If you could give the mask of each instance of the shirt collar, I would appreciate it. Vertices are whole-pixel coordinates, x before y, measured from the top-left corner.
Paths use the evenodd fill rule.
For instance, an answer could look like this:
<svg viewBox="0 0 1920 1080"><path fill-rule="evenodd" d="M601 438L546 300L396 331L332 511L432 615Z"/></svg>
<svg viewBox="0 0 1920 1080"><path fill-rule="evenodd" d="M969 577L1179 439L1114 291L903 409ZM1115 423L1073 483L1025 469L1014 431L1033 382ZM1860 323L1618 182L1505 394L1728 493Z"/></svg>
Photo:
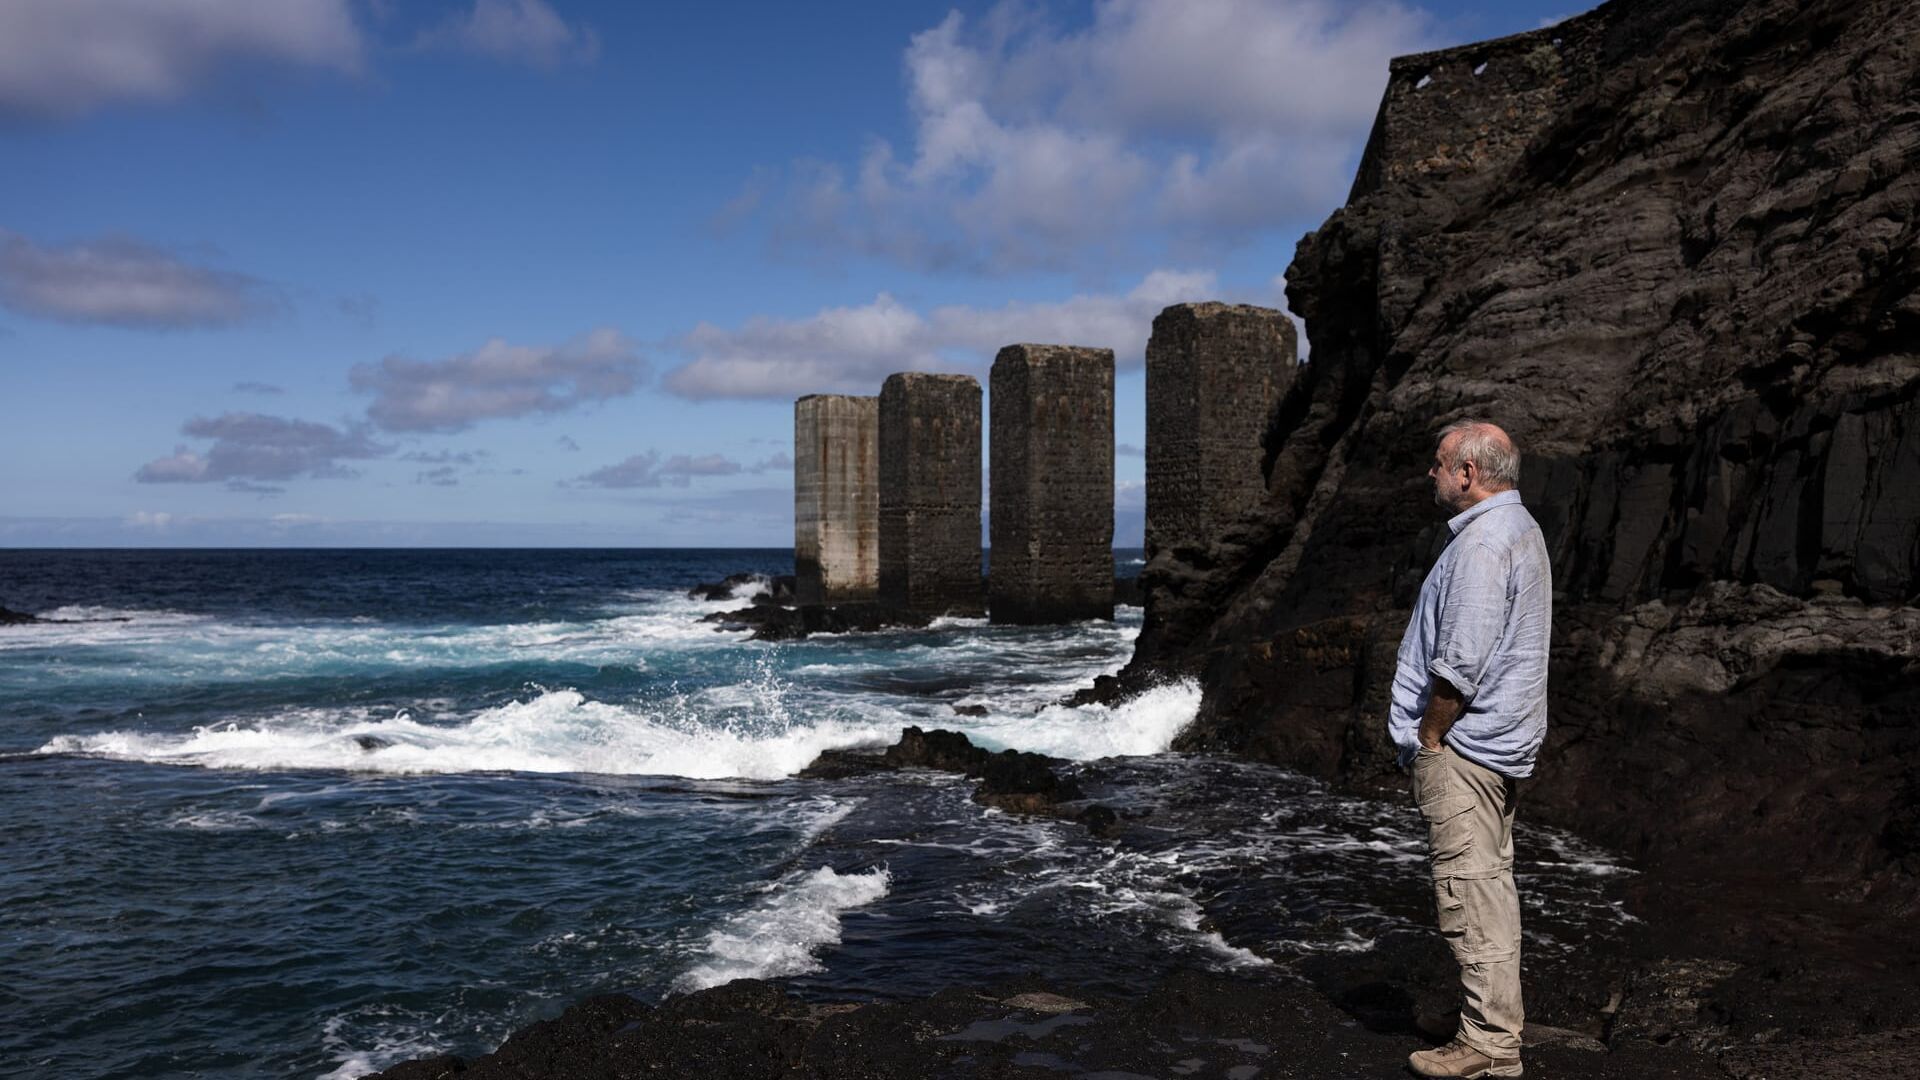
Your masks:
<svg viewBox="0 0 1920 1080"><path fill-rule="evenodd" d="M1517 505L1521 502L1519 491L1510 489L1491 496L1449 519L1447 523L1451 534L1456 536L1474 520L1486 512L1503 505Z"/></svg>

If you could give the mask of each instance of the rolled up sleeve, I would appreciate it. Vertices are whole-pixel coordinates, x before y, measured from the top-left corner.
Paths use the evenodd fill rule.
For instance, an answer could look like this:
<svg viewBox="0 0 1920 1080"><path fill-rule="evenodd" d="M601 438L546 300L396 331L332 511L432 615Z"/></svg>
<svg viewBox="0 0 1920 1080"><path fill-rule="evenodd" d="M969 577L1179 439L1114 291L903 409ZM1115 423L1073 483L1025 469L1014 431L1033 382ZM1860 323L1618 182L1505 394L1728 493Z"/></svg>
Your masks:
<svg viewBox="0 0 1920 1080"><path fill-rule="evenodd" d="M1469 703L1478 693L1489 662L1501 638L1507 619L1507 558L1486 546L1477 544L1457 554L1439 604L1435 646L1429 666L1429 673L1452 684Z"/></svg>

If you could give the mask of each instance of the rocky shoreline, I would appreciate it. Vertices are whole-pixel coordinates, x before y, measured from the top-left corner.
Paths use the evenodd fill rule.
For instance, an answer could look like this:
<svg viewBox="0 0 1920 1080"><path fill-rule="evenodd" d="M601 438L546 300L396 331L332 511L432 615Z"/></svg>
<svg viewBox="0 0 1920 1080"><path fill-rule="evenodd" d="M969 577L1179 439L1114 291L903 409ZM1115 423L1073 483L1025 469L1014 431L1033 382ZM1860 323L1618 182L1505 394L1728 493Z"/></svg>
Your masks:
<svg viewBox="0 0 1920 1080"><path fill-rule="evenodd" d="M747 980L651 1003L623 996L593 998L518 1033L489 1056L408 1061L379 1075L395 1080L434 1078L715 1076L762 1077L1040 1077L1065 1075L1342 1077L1393 1074L1407 1053L1450 1035L1455 978L1451 956L1433 933L1400 931L1378 937L1367 950L1319 952L1251 973L1181 970L1147 982L1135 996L1104 995L1042 977L954 989L908 1001L817 1000L772 983ZM1634 920L1610 948L1542 953L1527 966L1529 1068L1553 1076L1788 1078L1905 1076L1920 1033L1910 1021L1920 1004L1920 948L1895 924L1861 915L1867 908L1808 890L1784 893L1773 883L1669 865L1633 875L1623 899ZM1038 754L984 751L956 732L910 728L885 752L828 752L802 775L823 782L903 768L955 772L977 779L975 803L1075 822L1124 849L1129 827L1157 827L1154 817L1126 821L1088 798L1072 770Z"/></svg>

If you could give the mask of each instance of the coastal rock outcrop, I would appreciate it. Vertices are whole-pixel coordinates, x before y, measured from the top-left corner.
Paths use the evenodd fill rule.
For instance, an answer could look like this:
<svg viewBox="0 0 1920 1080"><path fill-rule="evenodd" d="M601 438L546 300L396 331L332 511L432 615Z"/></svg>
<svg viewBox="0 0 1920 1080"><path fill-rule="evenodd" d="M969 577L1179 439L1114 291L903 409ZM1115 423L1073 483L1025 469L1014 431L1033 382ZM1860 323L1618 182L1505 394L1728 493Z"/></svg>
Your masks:
<svg viewBox="0 0 1920 1080"><path fill-rule="evenodd" d="M1206 701L1180 747L1241 750L1365 790L1395 776L1381 729L1395 651L1414 594L1446 535L1423 478L1437 426L1475 414L1506 425L1527 453L1522 493L1550 543L1557 589L1550 738L1528 796L1533 815L1655 859L1725 861L1912 902L1920 861L1920 274L1920 7L1891 0L1619 0L1541 31L1397 60L1348 204L1302 242L1287 273L1289 304L1307 323L1312 357L1275 411L1265 442L1266 496L1205 547L1149 551L1146 622L1122 688L1170 671L1201 675Z"/></svg>
<svg viewBox="0 0 1920 1080"><path fill-rule="evenodd" d="M900 741L886 751L884 761L892 767L920 767L961 773L981 781L973 795L975 802L1019 813L1051 813L1059 803L1084 798L1079 785L1073 778L1057 776L1052 767L1060 762L1040 754L1011 750L994 753L973 744L964 734L937 729L926 731L914 726L903 729Z"/></svg>
<svg viewBox="0 0 1920 1080"><path fill-rule="evenodd" d="M1068 817L1085 825L1098 835L1108 835L1118 829L1119 816L1110 809L1095 804L1070 813L1062 804L1087 798L1077 779L1054 771L1066 762L1032 752L1005 750L996 753L976 745L962 732L910 726L902 729L900 739L880 754L841 750L827 750L798 775L807 779L839 779L867 772L913 768L956 773L980 781L972 795L975 802L1016 813Z"/></svg>
<svg viewBox="0 0 1920 1080"><path fill-rule="evenodd" d="M903 628L924 628L932 622L933 616L874 604L792 607L766 600L762 594L756 596L752 607L713 613L704 617L702 621L716 623L722 629L749 629L753 640L795 640L819 633L833 634Z"/></svg>

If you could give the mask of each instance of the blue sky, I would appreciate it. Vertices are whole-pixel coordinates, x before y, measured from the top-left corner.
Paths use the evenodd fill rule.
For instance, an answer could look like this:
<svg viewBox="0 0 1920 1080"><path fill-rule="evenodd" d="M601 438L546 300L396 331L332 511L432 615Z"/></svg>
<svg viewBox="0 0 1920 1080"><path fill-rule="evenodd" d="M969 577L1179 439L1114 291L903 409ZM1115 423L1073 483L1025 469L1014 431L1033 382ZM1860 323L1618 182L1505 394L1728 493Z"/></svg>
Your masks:
<svg viewBox="0 0 1920 1080"><path fill-rule="evenodd" d="M1564 2L1348 3L1331 0L1129 0L1060 4L650 5L562 0L198 0L9 0L0 24L0 546L240 545L783 545L791 541L791 399L809 391L875 392L885 373L916 368L983 373L996 346L1030 339L1116 348L1119 544L1138 543L1143 431L1141 351L1152 314L1168 303L1211 298L1282 305L1279 282L1297 240L1341 203L1393 55L1527 30L1578 9Z"/></svg>

